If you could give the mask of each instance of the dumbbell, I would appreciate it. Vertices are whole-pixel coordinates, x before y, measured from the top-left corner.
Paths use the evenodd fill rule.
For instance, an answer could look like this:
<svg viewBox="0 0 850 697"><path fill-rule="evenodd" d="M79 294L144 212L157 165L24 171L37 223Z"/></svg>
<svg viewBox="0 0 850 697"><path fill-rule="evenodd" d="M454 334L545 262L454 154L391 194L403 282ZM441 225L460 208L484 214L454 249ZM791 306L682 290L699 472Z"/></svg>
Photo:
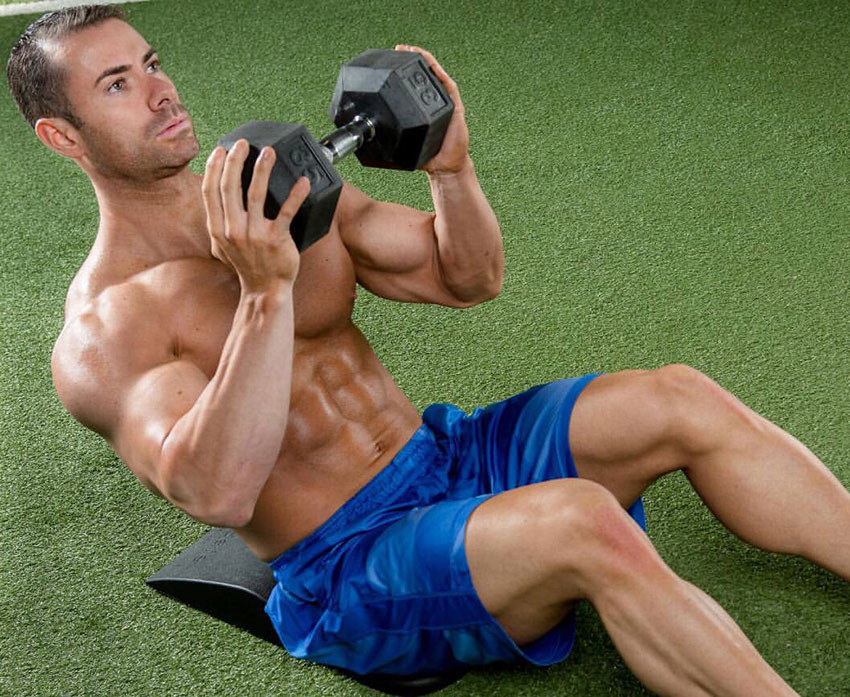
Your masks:
<svg viewBox="0 0 850 697"><path fill-rule="evenodd" d="M339 128L318 141L301 124L264 121L249 121L219 140L218 144L228 150L240 139L248 140L249 151L242 173L243 204L247 207L247 193L256 160L263 147L271 145L277 153L271 174L263 214L273 220L299 177L308 176L312 189L289 227L297 248L302 252L328 232L342 188L342 181L332 164L353 152L364 166L406 170L414 170L432 158L440 149L454 106L440 81L419 53L387 50L368 50L343 66L339 74L329 110L330 119Z"/></svg>

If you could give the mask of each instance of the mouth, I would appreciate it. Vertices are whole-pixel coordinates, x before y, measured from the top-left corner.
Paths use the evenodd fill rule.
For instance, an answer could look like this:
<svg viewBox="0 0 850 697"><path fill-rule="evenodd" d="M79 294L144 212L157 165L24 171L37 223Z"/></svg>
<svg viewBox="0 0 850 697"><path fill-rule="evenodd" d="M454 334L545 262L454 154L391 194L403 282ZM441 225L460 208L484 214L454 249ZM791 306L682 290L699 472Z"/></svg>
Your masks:
<svg viewBox="0 0 850 697"><path fill-rule="evenodd" d="M158 133L158 137L168 135L175 132L188 125L188 115L180 118L176 119L171 122L162 130Z"/></svg>

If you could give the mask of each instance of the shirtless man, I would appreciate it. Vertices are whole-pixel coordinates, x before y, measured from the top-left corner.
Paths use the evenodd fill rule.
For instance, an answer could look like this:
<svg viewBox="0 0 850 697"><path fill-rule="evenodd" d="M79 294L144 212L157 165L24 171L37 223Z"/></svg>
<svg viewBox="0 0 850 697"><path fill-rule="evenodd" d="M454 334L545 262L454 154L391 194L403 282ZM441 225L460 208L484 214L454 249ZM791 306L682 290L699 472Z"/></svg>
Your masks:
<svg viewBox="0 0 850 697"><path fill-rule="evenodd" d="M810 450L696 370L682 365L571 378L539 386L469 415L448 404L432 405L420 416L378 360L351 317L357 283L385 298L465 308L497 296L502 281L503 255L499 227L475 177L458 89L429 53L421 51L458 105L441 151L426 166L436 213L376 201L346 184L329 234L298 257L287 227L308 189L301 179L273 222L261 214L272 157L257 165L245 212L238 178L247 148L213 149L202 178L186 167L199 152L190 117L150 46L113 7L66 10L43 17L16 45L7 69L11 90L38 138L50 149L75 161L92 180L101 214L96 240L67 294L65 326L55 345L51 366L57 392L71 415L103 437L146 487L203 523L233 527L256 555L271 564L278 581L266 609L291 654L363 673L418 673L501 660L547 665L564 659L573 644L575 603L591 601L627 664L647 687L662 695L795 695L715 601L671 571L646 537L640 495L657 477L682 468L705 503L731 531L755 546L804 557L850 581L850 494Z"/></svg>

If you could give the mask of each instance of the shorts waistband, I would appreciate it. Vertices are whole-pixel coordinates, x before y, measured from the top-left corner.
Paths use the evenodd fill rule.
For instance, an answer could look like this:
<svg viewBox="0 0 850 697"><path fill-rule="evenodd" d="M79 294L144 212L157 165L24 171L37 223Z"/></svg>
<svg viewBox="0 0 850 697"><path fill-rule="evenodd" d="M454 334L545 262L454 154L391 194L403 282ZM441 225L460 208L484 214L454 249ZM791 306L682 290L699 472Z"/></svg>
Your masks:
<svg viewBox="0 0 850 697"><path fill-rule="evenodd" d="M435 435L427 424L423 422L405 445L396 454L390 462L338 509L320 526L309 535L268 563L272 569L285 565L299 557L320 540L331 538L343 529L351 526L353 522L365 516L382 506L388 492L397 492L411 475L411 465L426 464L437 446Z"/></svg>

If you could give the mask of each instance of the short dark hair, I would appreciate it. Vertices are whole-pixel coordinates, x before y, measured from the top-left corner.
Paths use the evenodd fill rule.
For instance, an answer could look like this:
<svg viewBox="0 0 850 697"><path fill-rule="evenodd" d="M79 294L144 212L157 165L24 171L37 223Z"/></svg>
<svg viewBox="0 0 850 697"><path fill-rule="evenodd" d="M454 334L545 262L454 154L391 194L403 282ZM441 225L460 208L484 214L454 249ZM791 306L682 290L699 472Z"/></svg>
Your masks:
<svg viewBox="0 0 850 697"><path fill-rule="evenodd" d="M112 5L85 5L67 8L48 13L29 25L13 47L6 68L6 74L10 90L22 114L33 128L39 118L52 116L66 118L75 128L81 128L82 122L73 112L65 88L66 76L63 66L55 64L46 53L43 45L46 40L61 40L77 31L113 18L126 21L126 10Z"/></svg>

